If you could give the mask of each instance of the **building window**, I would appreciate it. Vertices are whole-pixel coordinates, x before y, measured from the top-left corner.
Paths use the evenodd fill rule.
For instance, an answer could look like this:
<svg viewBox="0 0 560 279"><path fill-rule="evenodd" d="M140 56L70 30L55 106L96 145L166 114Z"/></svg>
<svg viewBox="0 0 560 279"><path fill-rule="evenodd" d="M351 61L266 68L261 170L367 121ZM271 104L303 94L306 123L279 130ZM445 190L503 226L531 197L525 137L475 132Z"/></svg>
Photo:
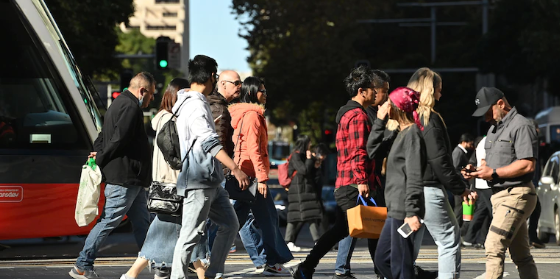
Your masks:
<svg viewBox="0 0 560 279"><path fill-rule="evenodd" d="M145 28L148 30L176 30L176 26L164 25L149 25Z"/></svg>
<svg viewBox="0 0 560 279"><path fill-rule="evenodd" d="M155 0L156 5L157 4L172 3L180 3L180 0Z"/></svg>
<svg viewBox="0 0 560 279"><path fill-rule="evenodd" d="M165 17L177 17L178 15L178 13L176 12L163 12L162 16Z"/></svg>

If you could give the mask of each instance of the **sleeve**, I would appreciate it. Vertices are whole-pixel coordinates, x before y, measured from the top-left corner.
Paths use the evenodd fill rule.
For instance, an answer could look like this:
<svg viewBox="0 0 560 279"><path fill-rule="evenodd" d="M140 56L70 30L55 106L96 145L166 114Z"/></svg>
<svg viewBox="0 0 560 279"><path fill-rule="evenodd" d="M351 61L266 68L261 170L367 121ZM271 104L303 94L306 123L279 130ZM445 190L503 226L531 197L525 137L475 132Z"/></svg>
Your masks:
<svg viewBox="0 0 560 279"><path fill-rule="evenodd" d="M97 139L94 142L94 150L95 152L99 152L102 148L103 142L103 131L101 131L98 135Z"/></svg>
<svg viewBox="0 0 560 279"><path fill-rule="evenodd" d="M257 113L247 113L245 117L246 118L241 121L245 121L246 133L247 137L246 141L247 147L247 151L252 162L254 167L257 179L260 182L264 182L268 180L268 176L267 169L264 163L263 155L260 149L261 143L260 144L261 134L261 123L259 117Z"/></svg>
<svg viewBox="0 0 560 279"><path fill-rule="evenodd" d="M516 132L514 145L516 157L518 160L523 159L533 158L538 159L538 140L535 128L532 127L532 125L522 125Z"/></svg>
<svg viewBox="0 0 560 279"><path fill-rule="evenodd" d="M425 152L423 151L422 140L418 133L411 133L414 131L410 131L408 137L410 138L406 141L405 158L406 186L405 209L407 218L415 216L421 217L421 214L423 206L423 184L422 177L423 171L422 167L425 161Z"/></svg>
<svg viewBox="0 0 560 279"><path fill-rule="evenodd" d="M224 106L223 106L219 104L215 104L210 106L213 118L212 121L218 117L222 116L216 123L215 121L216 132L223 146L224 145L225 146L228 140L228 135L227 133L226 124L228 124L226 119L224 119ZM231 140L230 136L229 140Z"/></svg>
<svg viewBox="0 0 560 279"><path fill-rule="evenodd" d="M424 131L424 141L426 148L427 163L429 164L436 177L443 186L454 194L459 195L463 193L468 186L464 180L458 174L453 164L452 159L446 147L446 140L443 135L446 131L436 125L430 125L431 127Z"/></svg>
<svg viewBox="0 0 560 279"><path fill-rule="evenodd" d="M460 150L457 148L455 148L452 153L452 155L453 165L456 171L460 171L461 167L462 167L461 164L462 150Z"/></svg>
<svg viewBox="0 0 560 279"><path fill-rule="evenodd" d="M135 128L137 125L138 117L136 109L130 106L123 106L118 114L118 118L115 123L114 131L112 135L103 135L102 142L103 140L103 146L99 145L100 149L96 156L96 163L103 168L122 148L126 148L135 135ZM110 138L105 138L106 136Z"/></svg>
<svg viewBox="0 0 560 279"><path fill-rule="evenodd" d="M373 125L367 141L367 152L370 159L381 159L387 157L393 142L398 132L391 132L388 137L385 137L386 126L387 120L377 118L373 121Z"/></svg>
<svg viewBox="0 0 560 279"><path fill-rule="evenodd" d="M367 115L363 114L356 114L354 118L349 122L348 131L348 141L355 143L353 155L355 156L351 160L351 166L354 178L357 184L368 184L368 174L366 166L366 162L369 160L367 152L367 135L369 135L368 120Z"/></svg>
<svg viewBox="0 0 560 279"><path fill-rule="evenodd" d="M214 157L223 147L216 132L210 122L214 119L207 119L206 114L203 110L199 110L190 116L189 121L190 131L194 137L199 141L204 151L209 153Z"/></svg>

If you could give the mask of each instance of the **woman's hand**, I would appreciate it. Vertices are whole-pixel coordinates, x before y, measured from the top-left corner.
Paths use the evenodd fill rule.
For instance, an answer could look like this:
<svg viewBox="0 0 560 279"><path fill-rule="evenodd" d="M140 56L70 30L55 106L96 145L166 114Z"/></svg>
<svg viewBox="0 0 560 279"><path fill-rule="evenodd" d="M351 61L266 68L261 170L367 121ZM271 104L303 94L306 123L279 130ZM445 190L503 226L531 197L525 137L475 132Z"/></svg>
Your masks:
<svg viewBox="0 0 560 279"><path fill-rule="evenodd" d="M419 220L418 216L414 216L412 217L406 217L404 221L406 223L408 223L411 229L411 230L415 232L419 230L421 226L420 220Z"/></svg>
<svg viewBox="0 0 560 279"><path fill-rule="evenodd" d="M308 150L307 149L306 154L307 159L311 159L312 158L312 154L310 150Z"/></svg>
<svg viewBox="0 0 560 279"><path fill-rule="evenodd" d="M96 156L97 152L90 152L90 155L87 157L90 158L96 159Z"/></svg>
<svg viewBox="0 0 560 279"><path fill-rule="evenodd" d="M260 194L262 194L265 199L267 196L267 187L266 182L264 183L259 182L258 185L258 190Z"/></svg>
<svg viewBox="0 0 560 279"><path fill-rule="evenodd" d="M388 114L389 108L389 101L386 101L383 105L379 105L378 108L377 117L382 120L384 120Z"/></svg>

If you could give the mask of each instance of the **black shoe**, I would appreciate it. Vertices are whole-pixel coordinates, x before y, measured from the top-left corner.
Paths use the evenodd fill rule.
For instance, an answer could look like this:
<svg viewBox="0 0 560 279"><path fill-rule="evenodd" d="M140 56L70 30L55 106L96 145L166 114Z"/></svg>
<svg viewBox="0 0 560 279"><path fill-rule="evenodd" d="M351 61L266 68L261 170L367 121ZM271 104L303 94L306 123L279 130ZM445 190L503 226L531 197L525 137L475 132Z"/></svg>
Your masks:
<svg viewBox="0 0 560 279"><path fill-rule="evenodd" d="M434 271L430 271L424 270L420 267L418 266L414 266L415 278L418 279L437 279L438 277L438 272Z"/></svg>
<svg viewBox="0 0 560 279"><path fill-rule="evenodd" d="M335 276L334 274L333 279L357 279L352 273L348 272L349 273L341 274L335 273Z"/></svg>
<svg viewBox="0 0 560 279"><path fill-rule="evenodd" d="M312 279L313 274L315 270L314 269L310 270L307 269L302 267L301 265L301 263L292 275L294 279Z"/></svg>
<svg viewBox="0 0 560 279"><path fill-rule="evenodd" d="M531 246L533 246L535 248L546 248L546 245L543 243L539 241L538 242L536 241L532 242L531 241Z"/></svg>
<svg viewBox="0 0 560 279"><path fill-rule="evenodd" d="M473 245L473 248L478 249L485 249L485 246L483 244L477 243Z"/></svg>

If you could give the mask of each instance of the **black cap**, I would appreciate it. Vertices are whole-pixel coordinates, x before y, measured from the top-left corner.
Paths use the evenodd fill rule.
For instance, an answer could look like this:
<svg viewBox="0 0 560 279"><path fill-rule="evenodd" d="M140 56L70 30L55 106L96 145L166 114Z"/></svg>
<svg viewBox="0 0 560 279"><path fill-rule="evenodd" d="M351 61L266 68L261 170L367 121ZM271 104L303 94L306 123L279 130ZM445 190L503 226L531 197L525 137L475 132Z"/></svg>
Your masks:
<svg viewBox="0 0 560 279"><path fill-rule="evenodd" d="M494 87L484 87L479 90L476 96L475 102L477 106L477 110L471 115L475 117L479 117L485 115L492 105L496 104L498 100L502 99L504 97L504 93L498 89Z"/></svg>

